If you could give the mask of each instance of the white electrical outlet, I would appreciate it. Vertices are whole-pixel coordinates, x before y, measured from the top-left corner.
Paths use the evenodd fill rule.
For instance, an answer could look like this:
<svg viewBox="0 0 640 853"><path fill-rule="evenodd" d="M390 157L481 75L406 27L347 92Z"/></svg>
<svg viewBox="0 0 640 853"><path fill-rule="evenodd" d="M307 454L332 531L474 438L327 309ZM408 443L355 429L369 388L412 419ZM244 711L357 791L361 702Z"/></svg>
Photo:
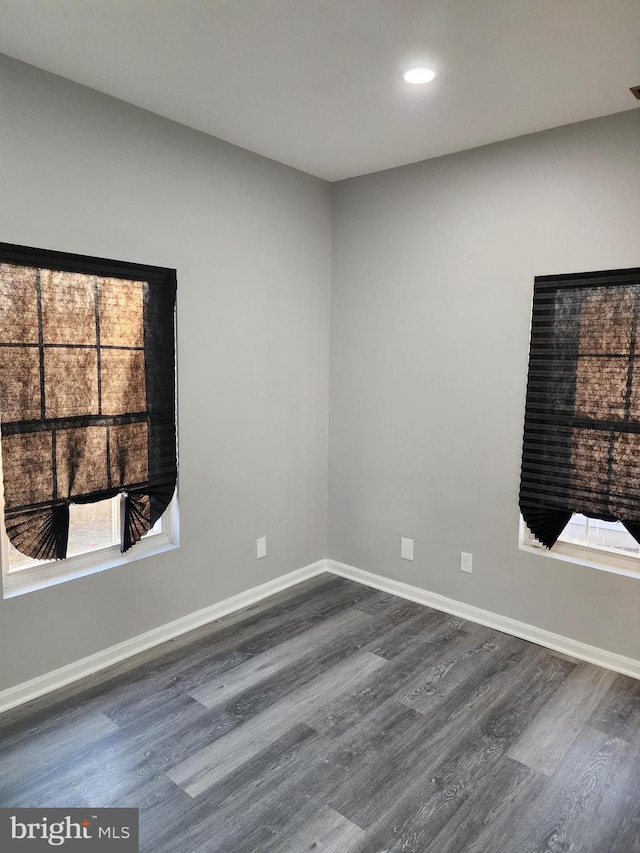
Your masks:
<svg viewBox="0 0 640 853"><path fill-rule="evenodd" d="M414 557L413 554L413 547L414 543L413 539L401 537L401 546L400 555L402 559L413 561Z"/></svg>
<svg viewBox="0 0 640 853"><path fill-rule="evenodd" d="M468 573L472 573L472 554L465 552L461 552L461 557L460 570Z"/></svg>
<svg viewBox="0 0 640 853"><path fill-rule="evenodd" d="M261 558L266 557L266 537L262 537L257 539L257 548L256 546L257 559Z"/></svg>

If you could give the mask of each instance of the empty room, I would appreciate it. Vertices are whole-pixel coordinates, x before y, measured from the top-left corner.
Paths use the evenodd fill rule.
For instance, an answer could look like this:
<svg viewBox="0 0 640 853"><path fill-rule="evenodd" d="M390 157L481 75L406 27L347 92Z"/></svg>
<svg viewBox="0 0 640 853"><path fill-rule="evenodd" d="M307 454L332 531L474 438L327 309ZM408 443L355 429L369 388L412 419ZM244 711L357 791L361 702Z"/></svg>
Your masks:
<svg viewBox="0 0 640 853"><path fill-rule="evenodd" d="M158 853L640 853L640 0L0 0L0 559L0 847L5 851L95 848Z"/></svg>

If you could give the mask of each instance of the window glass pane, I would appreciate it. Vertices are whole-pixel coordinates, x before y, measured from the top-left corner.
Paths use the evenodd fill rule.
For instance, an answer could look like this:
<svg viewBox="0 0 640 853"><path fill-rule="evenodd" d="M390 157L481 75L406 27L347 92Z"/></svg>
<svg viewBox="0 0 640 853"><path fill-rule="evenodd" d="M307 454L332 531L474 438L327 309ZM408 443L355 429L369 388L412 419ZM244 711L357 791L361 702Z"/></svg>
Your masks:
<svg viewBox="0 0 640 853"><path fill-rule="evenodd" d="M586 541L587 529L587 520L584 515L574 514L571 520L558 539L565 541L585 543Z"/></svg>
<svg viewBox="0 0 640 853"><path fill-rule="evenodd" d="M8 541L9 567L9 571L11 571L33 565L37 565L44 564L44 561L37 561L28 556L21 553Z"/></svg>
<svg viewBox="0 0 640 853"><path fill-rule="evenodd" d="M606 522L595 520L590 520L588 544L603 547L609 548L627 553L636 554L640 554L640 545L628 532L624 527L621 522Z"/></svg>
<svg viewBox="0 0 640 853"><path fill-rule="evenodd" d="M84 553L115 544L119 541L119 496L113 499L86 504L71 504L68 547L68 556Z"/></svg>
<svg viewBox="0 0 640 853"><path fill-rule="evenodd" d="M609 522L592 519L587 519L584 515L574 514L571 520L559 538L561 541L574 542L616 551L626 554L640 556L640 544L633 538L619 521Z"/></svg>

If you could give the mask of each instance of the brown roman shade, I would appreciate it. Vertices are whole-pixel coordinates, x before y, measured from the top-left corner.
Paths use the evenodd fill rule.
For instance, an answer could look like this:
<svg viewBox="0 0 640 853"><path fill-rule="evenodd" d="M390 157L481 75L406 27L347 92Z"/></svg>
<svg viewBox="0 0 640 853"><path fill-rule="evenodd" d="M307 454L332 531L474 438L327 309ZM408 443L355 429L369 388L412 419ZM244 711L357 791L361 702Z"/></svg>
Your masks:
<svg viewBox="0 0 640 853"><path fill-rule="evenodd" d="M152 527L172 500L177 474L175 388L175 271L10 245L0 243L0 409L6 531L11 542L21 552L36 559L63 559L67 553L70 503L90 503L121 495L121 551L126 551Z"/></svg>
<svg viewBox="0 0 640 853"><path fill-rule="evenodd" d="M523 518L535 537L551 549L574 512L605 521L619 520L639 542L640 538L640 268L607 272L541 277L535 279L520 493L520 506Z"/></svg>

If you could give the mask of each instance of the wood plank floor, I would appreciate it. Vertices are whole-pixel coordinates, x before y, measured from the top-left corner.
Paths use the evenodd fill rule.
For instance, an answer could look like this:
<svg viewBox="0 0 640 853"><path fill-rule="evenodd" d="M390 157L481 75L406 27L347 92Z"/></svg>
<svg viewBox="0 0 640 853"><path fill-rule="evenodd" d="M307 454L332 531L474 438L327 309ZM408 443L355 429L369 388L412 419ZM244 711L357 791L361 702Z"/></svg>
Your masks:
<svg viewBox="0 0 640 853"><path fill-rule="evenodd" d="M330 575L322 575L81 682L0 717L0 806L127 806L140 808L141 850L147 853L399 853L640 853L640 682L554 653L522 640Z"/></svg>

